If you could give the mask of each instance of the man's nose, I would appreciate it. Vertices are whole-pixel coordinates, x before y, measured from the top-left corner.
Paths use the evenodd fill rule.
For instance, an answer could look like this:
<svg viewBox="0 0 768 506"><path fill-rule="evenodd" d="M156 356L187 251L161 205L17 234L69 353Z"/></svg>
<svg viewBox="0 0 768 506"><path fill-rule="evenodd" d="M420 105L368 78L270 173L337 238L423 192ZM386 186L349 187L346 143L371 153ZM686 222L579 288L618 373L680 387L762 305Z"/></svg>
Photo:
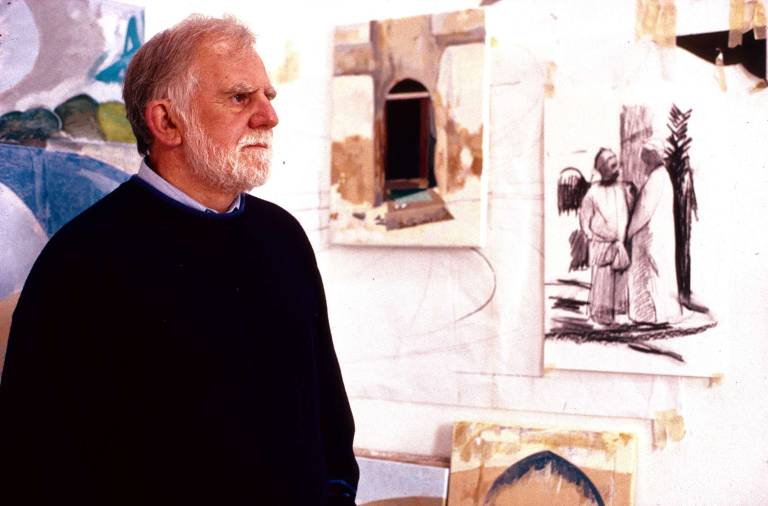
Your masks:
<svg viewBox="0 0 768 506"><path fill-rule="evenodd" d="M254 129L263 128L274 128L279 122L276 112L270 100L263 95L259 96L259 97L255 108L249 119L249 127Z"/></svg>

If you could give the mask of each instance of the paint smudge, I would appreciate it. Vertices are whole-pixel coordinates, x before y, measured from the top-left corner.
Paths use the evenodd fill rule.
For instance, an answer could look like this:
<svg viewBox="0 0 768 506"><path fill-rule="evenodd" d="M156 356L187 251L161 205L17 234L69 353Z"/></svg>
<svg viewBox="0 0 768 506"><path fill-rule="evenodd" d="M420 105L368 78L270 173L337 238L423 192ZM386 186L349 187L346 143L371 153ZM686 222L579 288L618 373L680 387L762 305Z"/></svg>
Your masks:
<svg viewBox="0 0 768 506"><path fill-rule="evenodd" d="M99 103L87 94L79 94L67 100L55 108L54 111L61 119L62 123L62 129L70 136L74 138L82 138L92 140L104 140L105 136L100 127L98 115Z"/></svg>
<svg viewBox="0 0 768 506"><path fill-rule="evenodd" d="M111 101L100 104L98 111L98 117L99 125L107 141L119 142L133 144L136 140L126 116L124 104L115 101Z"/></svg>
<svg viewBox="0 0 768 506"><path fill-rule="evenodd" d="M55 114L45 108L34 108L23 112L15 111L0 116L0 142L40 147L44 147L48 138L60 130L60 120Z"/></svg>
<svg viewBox="0 0 768 506"><path fill-rule="evenodd" d="M346 137L342 142L332 142L332 151L331 184L337 185L337 190L345 200L355 205L368 204L373 205L375 197L375 191L373 177L373 140L357 135Z"/></svg>

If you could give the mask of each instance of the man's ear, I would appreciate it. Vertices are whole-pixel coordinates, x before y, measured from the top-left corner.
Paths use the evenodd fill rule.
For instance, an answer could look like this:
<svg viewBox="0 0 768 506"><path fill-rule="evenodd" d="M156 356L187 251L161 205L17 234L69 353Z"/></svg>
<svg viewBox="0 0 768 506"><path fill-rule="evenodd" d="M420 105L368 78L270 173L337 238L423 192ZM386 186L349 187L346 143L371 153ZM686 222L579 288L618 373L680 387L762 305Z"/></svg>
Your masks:
<svg viewBox="0 0 768 506"><path fill-rule="evenodd" d="M176 117L172 113L168 101L161 99L148 101L144 113L145 121L153 136L154 141L169 147L173 147L181 145L182 141L182 137Z"/></svg>

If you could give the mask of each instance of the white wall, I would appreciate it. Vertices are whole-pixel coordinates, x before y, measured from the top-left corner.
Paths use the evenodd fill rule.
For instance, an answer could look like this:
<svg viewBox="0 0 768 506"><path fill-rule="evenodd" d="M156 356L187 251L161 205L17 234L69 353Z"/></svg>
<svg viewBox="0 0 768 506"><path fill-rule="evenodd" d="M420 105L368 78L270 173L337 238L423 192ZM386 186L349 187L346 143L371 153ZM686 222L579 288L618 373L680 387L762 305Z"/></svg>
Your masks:
<svg viewBox="0 0 768 506"><path fill-rule="evenodd" d="M370 347L403 350L406 328L396 320L413 315L400 309L406 304L419 309L413 324L444 331L425 331L433 341L456 339L455 325L441 326L444 308L437 286L457 307L455 314L483 299L489 284L485 267L468 251L329 247L326 234L329 175L331 38L332 26L383 18L475 7L479 1L404 0L253 3L229 1L131 1L145 7L147 38L192 12L236 14L262 35L259 44L270 69L279 65L286 52L285 40L290 40L299 58L299 79L279 85L276 106L281 119L277 134L274 179L256 194L282 204L299 218L314 242L324 274L338 354L352 398L358 430L356 446L367 449L449 456L451 423L459 419L505 421L514 424L636 432L639 439L636 499L639 505L768 505L768 394L768 318L765 307L768 278L768 169L768 89L748 97L724 95L723 178L721 197L732 202L733 226L722 238L727 250L723 266L732 269L724 298L730 325L731 365L721 383L710 387L709 380L568 372L542 372L540 322L542 306L542 123L547 60L557 60L558 85L583 85L591 80L614 79L622 44L634 38L634 2L504 0L486 10L489 32L497 35L496 78L492 78L490 136L490 188L488 242L483 252L494 266L498 285L495 299L480 318L479 338L489 337L490 345L456 346L453 353L433 354L431 362L371 360ZM697 30L727 30L727 0L678 2L682 25L695 25ZM675 408L685 419L686 437L662 450L653 450L650 419L657 410ZM485 380L472 387L455 377L462 360ZM755 108L736 119L726 111L749 99ZM417 365L433 364L414 373Z"/></svg>

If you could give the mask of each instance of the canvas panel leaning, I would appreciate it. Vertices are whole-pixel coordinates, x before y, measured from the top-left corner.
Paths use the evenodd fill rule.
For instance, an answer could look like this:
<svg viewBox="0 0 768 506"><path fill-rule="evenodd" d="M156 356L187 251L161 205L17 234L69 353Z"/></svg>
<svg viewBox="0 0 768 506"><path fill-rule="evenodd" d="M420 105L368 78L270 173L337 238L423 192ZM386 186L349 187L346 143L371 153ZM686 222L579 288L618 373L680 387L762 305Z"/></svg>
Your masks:
<svg viewBox="0 0 768 506"><path fill-rule="evenodd" d="M634 481L636 465L636 438L633 434L571 430L526 428L489 423L461 421L454 425L448 500L448 506L498 506L514 504L538 505L569 504L604 506L621 506L634 504Z"/></svg>
<svg viewBox="0 0 768 506"><path fill-rule="evenodd" d="M0 54L0 161L0 267L0 365L3 358L13 310L29 270L48 239L69 220L115 188L137 170L140 159L136 151L135 141L121 102L121 84L128 63L143 39L143 9L105 0L43 0L27 1L17 0L0 4L0 32L4 46Z"/></svg>
<svg viewBox="0 0 768 506"><path fill-rule="evenodd" d="M486 215L486 175L485 162L487 139L486 35L483 10L476 9L458 12L379 21L338 28L335 33L334 76L332 83L330 231L333 242L344 244L427 246L481 246L484 240Z"/></svg>

